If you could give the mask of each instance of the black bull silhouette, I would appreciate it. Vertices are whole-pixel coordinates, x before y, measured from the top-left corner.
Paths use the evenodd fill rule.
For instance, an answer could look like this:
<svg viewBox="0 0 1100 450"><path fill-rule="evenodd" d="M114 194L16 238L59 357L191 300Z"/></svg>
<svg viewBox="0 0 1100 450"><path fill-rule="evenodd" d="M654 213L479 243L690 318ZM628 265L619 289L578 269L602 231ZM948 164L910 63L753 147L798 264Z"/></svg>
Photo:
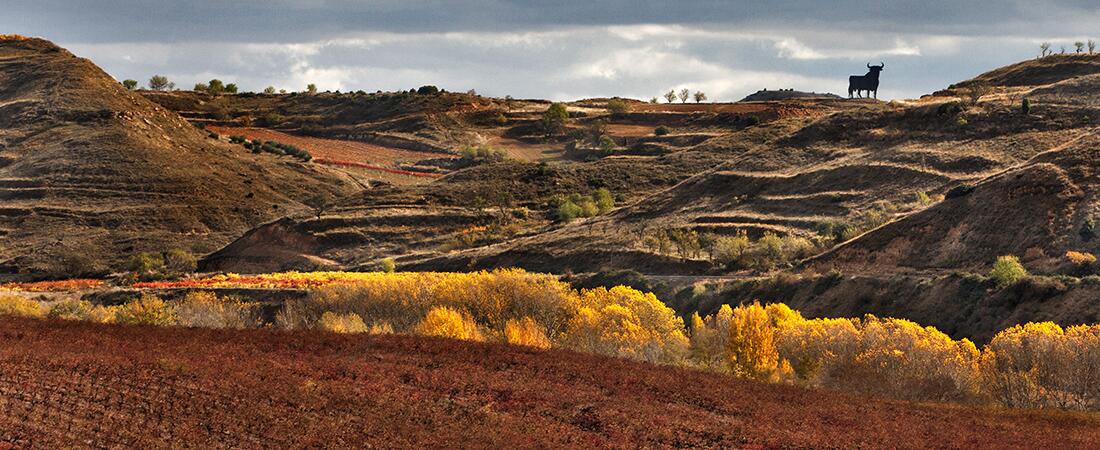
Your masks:
<svg viewBox="0 0 1100 450"><path fill-rule="evenodd" d="M877 100L877 93L879 85L879 77L880 73L884 68L884 62L877 66L873 66L868 63L867 66L869 70L867 74L863 75L853 75L849 77L849 83L848 92L849 98L853 98L853 91L858 97L863 98L862 91L867 91L869 96L873 95Z"/></svg>

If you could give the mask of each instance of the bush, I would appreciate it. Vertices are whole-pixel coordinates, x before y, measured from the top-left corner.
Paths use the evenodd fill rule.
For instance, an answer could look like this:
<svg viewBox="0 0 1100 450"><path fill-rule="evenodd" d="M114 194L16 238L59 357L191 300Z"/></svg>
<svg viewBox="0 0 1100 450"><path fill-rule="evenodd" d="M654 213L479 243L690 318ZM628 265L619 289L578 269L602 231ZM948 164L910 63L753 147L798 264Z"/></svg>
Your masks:
<svg viewBox="0 0 1100 450"><path fill-rule="evenodd" d="M166 271L166 267L163 255L157 252L145 252L132 256L125 265L126 270L133 273L141 280L151 280L163 278Z"/></svg>
<svg viewBox="0 0 1100 450"><path fill-rule="evenodd" d="M993 266L989 276L996 284L998 288L1004 288L1015 284L1030 275L1020 262L1018 257L1014 256L999 256Z"/></svg>
<svg viewBox="0 0 1100 450"><path fill-rule="evenodd" d="M505 341L510 344L527 346L546 349L551 347L551 343L540 325L534 320L529 317L524 317L521 319L511 319L506 322L504 331Z"/></svg>
<svg viewBox="0 0 1100 450"><path fill-rule="evenodd" d="M11 295L0 296L0 315L10 315L28 317L42 317L44 314L41 304L33 300L18 296Z"/></svg>
<svg viewBox="0 0 1100 450"><path fill-rule="evenodd" d="M441 91L438 87L431 85L420 86L415 92L420 95L432 95L437 94Z"/></svg>
<svg viewBox="0 0 1100 450"><path fill-rule="evenodd" d="M1097 257L1090 253L1085 252L1067 251L1065 257L1073 264L1079 266L1090 266L1095 265L1097 261Z"/></svg>
<svg viewBox="0 0 1100 450"><path fill-rule="evenodd" d="M948 191L945 195L945 199L949 199L958 198L968 195L973 192L977 188L973 185L967 184L963 184L954 187Z"/></svg>
<svg viewBox="0 0 1100 450"><path fill-rule="evenodd" d="M187 327L212 328L216 329L229 328L240 329L260 326L259 305L247 304L235 298L220 298L213 293L201 291L194 291L188 293L184 298L174 305L173 312L176 319L176 324Z"/></svg>
<svg viewBox="0 0 1100 450"><path fill-rule="evenodd" d="M145 294L140 298L129 302L122 306L116 311L115 318L115 323L126 324L139 324L165 326L176 325L176 318L173 310L168 304L158 297L149 294Z"/></svg>
<svg viewBox="0 0 1100 450"><path fill-rule="evenodd" d="M445 306L437 306L429 310L423 321L416 326L416 332L420 335L442 337L462 340L483 341L483 337L472 317L467 313Z"/></svg>
<svg viewBox="0 0 1100 450"><path fill-rule="evenodd" d="M67 299L54 304L49 310L46 316L51 319L66 320L89 320L93 307L91 303L87 301L71 299Z"/></svg>
<svg viewBox="0 0 1100 450"><path fill-rule="evenodd" d="M179 248L166 251L163 257L165 272L170 275L180 275L194 272L197 268L197 257L191 253L185 250Z"/></svg>
<svg viewBox="0 0 1100 450"><path fill-rule="evenodd" d="M657 136L664 136L669 134L670 132L669 128L663 125L659 125L661 126L657 126L654 130L654 135Z"/></svg>
<svg viewBox="0 0 1100 450"><path fill-rule="evenodd" d="M133 90L137 88L138 82L135 80L131 79L127 79L123 81L122 80L122 85L128 90Z"/></svg>
<svg viewBox="0 0 1100 450"><path fill-rule="evenodd" d="M353 313L342 314L338 314L330 312L324 312L318 323L319 327L323 330L338 333L362 333L370 331L363 321L361 317Z"/></svg>
<svg viewBox="0 0 1100 450"><path fill-rule="evenodd" d="M606 213L607 212L614 208L614 199L610 192L607 188L600 188L593 192L595 199L595 203L600 214Z"/></svg>
<svg viewBox="0 0 1100 450"><path fill-rule="evenodd" d="M1021 102L1021 113L1024 115L1029 115L1031 111L1031 107L1030 102L1028 98L1023 98Z"/></svg>
<svg viewBox="0 0 1100 450"><path fill-rule="evenodd" d="M555 215L558 222L568 222L584 216L584 211L581 207L569 200L566 200L557 207Z"/></svg>
<svg viewBox="0 0 1100 450"><path fill-rule="evenodd" d="M610 113L615 114L619 114L628 112L631 109L628 103L622 99L618 98L614 98L607 101L607 109Z"/></svg>
<svg viewBox="0 0 1100 450"><path fill-rule="evenodd" d="M396 270L396 266L395 262L393 258L384 258L379 262L379 267L382 272L388 273L392 273Z"/></svg>

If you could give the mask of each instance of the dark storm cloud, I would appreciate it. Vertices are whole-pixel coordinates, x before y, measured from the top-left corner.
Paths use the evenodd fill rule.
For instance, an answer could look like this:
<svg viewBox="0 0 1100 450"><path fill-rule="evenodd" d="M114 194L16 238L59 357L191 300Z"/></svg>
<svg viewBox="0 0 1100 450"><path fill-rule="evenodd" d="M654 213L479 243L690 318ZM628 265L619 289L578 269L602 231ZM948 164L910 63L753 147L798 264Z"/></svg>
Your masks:
<svg viewBox="0 0 1100 450"><path fill-rule="evenodd" d="M937 0L872 2L799 0L745 1L687 0L673 1L335 0L140 1L136 0L4 0L0 15L0 32L44 36L99 64L115 77L145 80L154 73L166 74L182 88L217 77L253 91L270 85L296 91L313 82L323 90L395 90L433 83L452 90L476 89L488 95L564 99L616 95L647 99L670 89L702 89L714 100L736 100L761 88L843 92L848 74L859 73L867 61L887 61L881 94L887 98L915 97L998 66L1035 56L1040 41L1054 41L1056 50L1090 36L1100 15L1096 2L1058 0L1050 2Z"/></svg>
<svg viewBox="0 0 1100 450"><path fill-rule="evenodd" d="M1096 2L1066 0L1043 2L1003 1L984 2L957 0L854 1L850 0L828 1L812 0L732 1L705 0L655 1L619 0L604 1L402 0L351 1L347 0L201 0L197 1L87 0L7 0L0 24L12 31L31 32L48 29L54 39L89 42L208 40L283 41L315 40L345 32L366 30L403 32L480 31L510 31L533 28L539 29L573 25L684 24L718 24L734 27L841 27L851 30L964 34L1014 31L1023 32L1074 32L1089 25L1068 19L1097 12Z"/></svg>

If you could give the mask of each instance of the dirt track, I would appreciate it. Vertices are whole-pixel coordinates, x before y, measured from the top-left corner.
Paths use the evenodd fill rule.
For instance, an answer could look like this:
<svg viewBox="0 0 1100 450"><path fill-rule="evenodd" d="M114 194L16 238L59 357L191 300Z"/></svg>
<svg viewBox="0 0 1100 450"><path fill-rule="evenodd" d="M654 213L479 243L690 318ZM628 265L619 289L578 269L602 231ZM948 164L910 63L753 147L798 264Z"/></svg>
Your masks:
<svg viewBox="0 0 1100 450"><path fill-rule="evenodd" d="M712 374L559 351L544 352L525 348L401 336L346 336L315 332L215 331L49 322L0 316L0 440L20 447L53 448L76 446L146 448L193 447L478 448L527 447L577 448L696 447L706 448L849 447L876 448L1083 448L1100 446L1096 416L1059 413L998 412L950 406L917 406L777 385L762 385Z"/></svg>

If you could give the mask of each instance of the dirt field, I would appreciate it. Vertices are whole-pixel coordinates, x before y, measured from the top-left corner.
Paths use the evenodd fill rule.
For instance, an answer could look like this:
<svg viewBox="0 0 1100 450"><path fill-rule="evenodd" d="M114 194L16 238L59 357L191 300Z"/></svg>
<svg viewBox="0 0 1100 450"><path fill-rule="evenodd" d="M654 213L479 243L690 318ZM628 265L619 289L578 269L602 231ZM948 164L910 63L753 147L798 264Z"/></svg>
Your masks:
<svg viewBox="0 0 1100 450"><path fill-rule="evenodd" d="M0 327L0 446L55 448L72 446L148 448L180 447L478 448L529 447L576 448L698 447L705 448L1083 448L1100 446L1100 431L1096 416L1058 413L1006 412L882 401L776 385L762 385L717 375L559 351L544 352L518 347L400 336L379 337L261 331L213 331L51 322L2 317Z"/></svg>
<svg viewBox="0 0 1100 450"><path fill-rule="evenodd" d="M401 171L398 167L403 164L413 164L420 160L438 158L443 156L437 153L421 152L381 146L362 142L299 136L259 127L239 127L209 126L208 129L224 136L240 135L249 139L270 140L293 145L308 151L318 163L358 168L363 170L386 173L383 180L397 184L403 184L429 181L437 176Z"/></svg>

